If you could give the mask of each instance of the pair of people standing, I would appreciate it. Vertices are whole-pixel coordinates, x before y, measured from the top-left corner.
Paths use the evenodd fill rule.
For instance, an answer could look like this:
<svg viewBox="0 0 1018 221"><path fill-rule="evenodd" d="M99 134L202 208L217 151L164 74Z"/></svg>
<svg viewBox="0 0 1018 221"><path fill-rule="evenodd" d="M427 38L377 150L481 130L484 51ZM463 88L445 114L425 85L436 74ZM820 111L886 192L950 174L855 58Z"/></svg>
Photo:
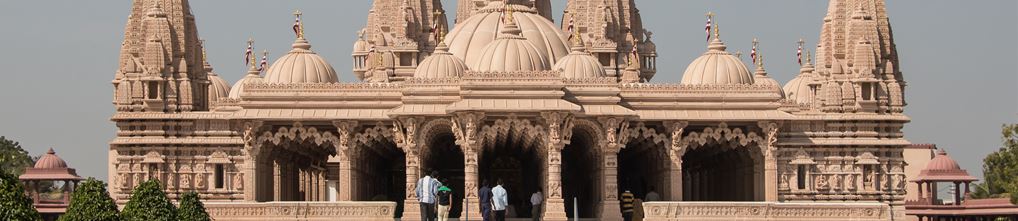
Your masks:
<svg viewBox="0 0 1018 221"><path fill-rule="evenodd" d="M480 209L483 221L505 221L506 215L506 211L508 207L508 193L504 187L503 188L504 183L500 178L494 188L489 188L490 184L487 180L482 181L482 185L479 191L479 199L481 203Z"/></svg>
<svg viewBox="0 0 1018 221"><path fill-rule="evenodd" d="M420 204L422 221L434 221L437 215L438 221L444 221L448 220L449 212L452 201L452 190L436 178L438 175L437 171L433 171L430 175L421 178L418 182L415 190Z"/></svg>

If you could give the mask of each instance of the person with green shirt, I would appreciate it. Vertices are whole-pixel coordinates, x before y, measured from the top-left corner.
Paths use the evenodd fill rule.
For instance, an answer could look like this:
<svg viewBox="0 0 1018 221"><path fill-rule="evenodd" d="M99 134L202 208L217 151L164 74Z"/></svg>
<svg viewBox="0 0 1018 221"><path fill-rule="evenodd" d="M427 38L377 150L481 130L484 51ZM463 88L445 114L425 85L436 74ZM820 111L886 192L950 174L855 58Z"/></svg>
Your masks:
<svg viewBox="0 0 1018 221"><path fill-rule="evenodd" d="M447 185L442 185L438 190L437 198L438 210L438 221L447 221L449 216L450 208L451 210L452 196L453 194L451 188ZM443 180L442 183L447 184L449 180Z"/></svg>

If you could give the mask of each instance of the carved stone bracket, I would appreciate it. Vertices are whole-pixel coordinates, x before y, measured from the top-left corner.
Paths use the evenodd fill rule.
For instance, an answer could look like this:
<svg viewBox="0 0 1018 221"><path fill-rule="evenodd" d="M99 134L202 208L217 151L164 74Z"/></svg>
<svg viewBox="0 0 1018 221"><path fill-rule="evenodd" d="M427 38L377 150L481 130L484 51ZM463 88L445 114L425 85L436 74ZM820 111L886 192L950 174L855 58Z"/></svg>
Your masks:
<svg viewBox="0 0 1018 221"><path fill-rule="evenodd" d="M765 158L770 158L774 157L777 150L777 148L774 144L777 142L778 136L778 132L780 128L780 124L778 122L768 121L762 121L757 124L763 130L764 135L761 140L760 144L761 152L765 154Z"/></svg>
<svg viewBox="0 0 1018 221"><path fill-rule="evenodd" d="M682 157L688 149L689 142L683 140L682 134L684 133L685 129L689 124L688 122L684 121L678 121L674 122L667 122L666 126L671 133L670 135L671 141L668 153L673 163L677 162L681 162Z"/></svg>
<svg viewBox="0 0 1018 221"><path fill-rule="evenodd" d="M393 135L396 145L404 150L408 154L416 154L417 150L416 151L418 137L417 136L417 129L419 125L423 120L421 117L405 117L393 121Z"/></svg>
<svg viewBox="0 0 1018 221"><path fill-rule="evenodd" d="M473 152L477 151L478 133L480 126L484 118L484 113L476 112L478 113L468 112L463 113L457 113L452 119L452 130L456 138L455 143L465 150L462 150L465 152L471 151Z"/></svg>
<svg viewBox="0 0 1018 221"><path fill-rule="evenodd" d="M621 117L602 117L598 119L605 131L605 138L604 151L607 153L618 153L629 141L633 137L629 135L629 120Z"/></svg>
<svg viewBox="0 0 1018 221"><path fill-rule="evenodd" d="M258 152L256 150L260 145L257 141L257 134L261 129L263 125L263 121L248 121L243 123L242 130L243 131L242 138L244 142L245 146L244 150L252 159L257 156Z"/></svg>
<svg viewBox="0 0 1018 221"><path fill-rule="evenodd" d="M557 148L556 151L560 150L570 142L573 132L574 125L572 121L574 116L572 114L565 112L543 112L541 115L545 122L548 134L546 141L549 147Z"/></svg>

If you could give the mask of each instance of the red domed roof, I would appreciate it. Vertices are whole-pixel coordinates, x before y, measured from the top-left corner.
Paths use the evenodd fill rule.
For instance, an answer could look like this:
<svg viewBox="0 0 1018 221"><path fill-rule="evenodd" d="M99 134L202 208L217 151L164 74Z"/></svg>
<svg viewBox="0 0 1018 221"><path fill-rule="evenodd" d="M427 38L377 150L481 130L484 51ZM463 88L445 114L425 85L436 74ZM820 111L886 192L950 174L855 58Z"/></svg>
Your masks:
<svg viewBox="0 0 1018 221"><path fill-rule="evenodd" d="M76 173L75 169L71 168L68 168L67 163L55 154L55 151L51 148L37 161L33 168L26 168L24 173L18 179L25 180L82 180Z"/></svg>
<svg viewBox="0 0 1018 221"><path fill-rule="evenodd" d="M976 178L969 175L966 170L961 169L960 165L954 160L948 156L944 150L938 150L936 155L926 166L926 168L921 171L918 177L915 181L976 181Z"/></svg>
<svg viewBox="0 0 1018 221"><path fill-rule="evenodd" d="M954 160L948 156L947 156L946 152L942 150L938 150L936 155L926 166L925 170L961 170L960 165Z"/></svg>
<svg viewBox="0 0 1018 221"><path fill-rule="evenodd" d="M34 168L39 169L50 169L67 168L66 162L56 155L54 149L50 148L47 153L38 160L34 166Z"/></svg>

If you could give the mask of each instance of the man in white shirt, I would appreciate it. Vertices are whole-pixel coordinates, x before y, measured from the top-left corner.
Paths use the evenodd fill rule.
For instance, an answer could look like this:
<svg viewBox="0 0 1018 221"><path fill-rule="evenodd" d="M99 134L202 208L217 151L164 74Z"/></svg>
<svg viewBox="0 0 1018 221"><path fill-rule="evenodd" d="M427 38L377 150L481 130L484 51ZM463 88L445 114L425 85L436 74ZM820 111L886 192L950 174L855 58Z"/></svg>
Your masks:
<svg viewBox="0 0 1018 221"><path fill-rule="evenodd" d="M492 207L495 214L495 221L505 221L506 214L506 210L508 205L508 197L506 189L501 185L505 185L504 184L503 180L499 179L496 186L492 189L492 196L493 194L492 203Z"/></svg>
<svg viewBox="0 0 1018 221"><path fill-rule="evenodd" d="M538 192L533 193L530 199L530 201L532 205L532 220L535 221L539 221L541 216L541 206L543 202L543 195L541 191L536 191Z"/></svg>
<svg viewBox="0 0 1018 221"><path fill-rule="evenodd" d="M416 192L420 205L421 215L422 221L432 221L436 216L436 201L438 190L442 183L433 177L437 177L437 171L432 171L430 176L426 176L418 180L416 188Z"/></svg>
<svg viewBox="0 0 1018 221"><path fill-rule="evenodd" d="M649 190L644 199L645 199L646 202L661 201L661 199L660 195L656 192L655 193L655 188L654 186L650 186Z"/></svg>

